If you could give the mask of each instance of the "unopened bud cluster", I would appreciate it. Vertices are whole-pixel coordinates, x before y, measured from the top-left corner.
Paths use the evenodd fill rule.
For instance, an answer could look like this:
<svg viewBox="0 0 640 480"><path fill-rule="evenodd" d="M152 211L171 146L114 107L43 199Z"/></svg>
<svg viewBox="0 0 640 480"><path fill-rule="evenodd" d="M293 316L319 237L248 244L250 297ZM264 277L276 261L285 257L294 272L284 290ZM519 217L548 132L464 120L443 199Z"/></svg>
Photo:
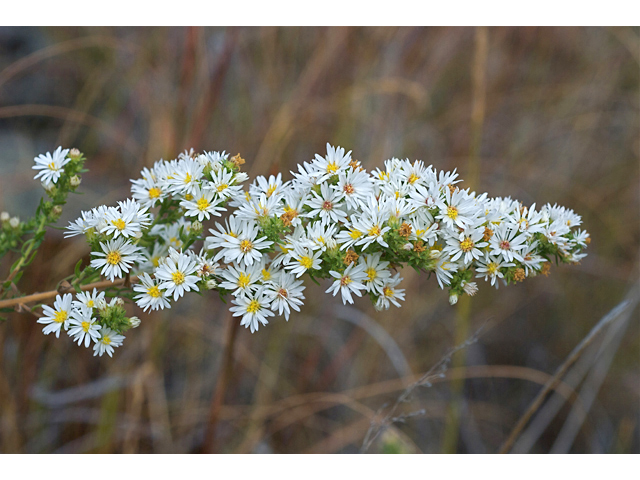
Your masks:
<svg viewBox="0 0 640 480"><path fill-rule="evenodd" d="M349 304L366 293L378 310L400 306L405 297L400 270L407 266L435 276L440 288L448 288L450 303L455 304L461 295L475 295L478 290L477 279L483 279L497 288L501 282L507 284L548 271L551 260L574 264L581 259L590 235L578 228L582 219L571 210L556 205L528 206L510 198L494 198L459 187L458 173L438 171L420 161L390 159L370 174L342 148L327 145L327 153L297 166L292 180L283 182L281 174L267 178L259 175L247 190L241 186L249 177L239 170L244 161L239 155L230 158L225 152L183 153L176 160L160 161L142 171L140 179L132 180L132 197L114 207L100 206L86 212L68 227L66 237L84 234L92 248L91 267L112 281L128 275L138 276L132 294L143 311L169 308L187 292L213 290L232 297L230 310L253 332L275 315L290 316L291 310L299 311L304 299L304 278L331 280L328 292ZM99 319L94 322L102 327L95 337L97 353L106 330L111 347L121 342L124 329ZM226 218L208 227L204 224L224 214ZM126 322L128 329L140 322L134 316Z"/></svg>

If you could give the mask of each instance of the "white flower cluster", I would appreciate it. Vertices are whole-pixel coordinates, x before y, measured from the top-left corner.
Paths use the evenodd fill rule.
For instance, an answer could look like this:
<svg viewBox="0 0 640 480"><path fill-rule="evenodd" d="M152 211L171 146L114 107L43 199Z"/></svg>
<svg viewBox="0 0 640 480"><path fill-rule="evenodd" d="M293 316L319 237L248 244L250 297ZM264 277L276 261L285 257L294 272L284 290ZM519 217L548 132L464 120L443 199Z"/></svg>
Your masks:
<svg viewBox="0 0 640 480"><path fill-rule="evenodd" d="M114 351L114 347L120 346L125 337L112 329L99 323L96 318L98 313L103 319L112 316L111 313L117 310L124 312L122 308L123 300L119 298L114 298L107 304L104 292L99 292L94 288L92 293L82 292L78 293L74 301L72 294L57 295L53 308L46 305L42 306L44 315L36 322L46 325L43 329L44 334L55 333L58 339L62 330L66 331L70 337L80 345L84 344L88 349L93 341L94 356L106 353L111 357ZM137 317L130 317L128 327L136 326Z"/></svg>
<svg viewBox="0 0 640 480"><path fill-rule="evenodd" d="M435 275L441 288L449 288L451 304L462 294L474 295L478 288L474 278L483 278L497 288L499 284L522 281L525 277L547 272L550 258L567 263L575 263L585 256L581 251L589 241L589 234L576 228L582 221L573 211L560 206L527 207L509 198L493 198L458 187L458 173L438 171L420 161L391 159L384 162L384 168L369 173L342 148L327 145L327 153L301 165L290 181L283 182L281 176L257 177L246 191L241 184L249 178L239 169L245 160L215 151L197 155L192 151L181 154L176 160L156 162L152 168L145 168L140 179L132 180L132 198L114 207L101 206L85 213L67 228L67 236L85 234L92 248L91 266L112 281L132 273L139 277L133 288L137 304L146 311L168 308L187 292L208 289L233 296L231 310L252 333L276 314L287 318L304 303L304 276L333 280L326 293L341 296L343 303L353 303L353 296L368 295L378 310L398 306L405 296L399 269L406 266ZM203 235L203 222L229 211L229 215Z"/></svg>

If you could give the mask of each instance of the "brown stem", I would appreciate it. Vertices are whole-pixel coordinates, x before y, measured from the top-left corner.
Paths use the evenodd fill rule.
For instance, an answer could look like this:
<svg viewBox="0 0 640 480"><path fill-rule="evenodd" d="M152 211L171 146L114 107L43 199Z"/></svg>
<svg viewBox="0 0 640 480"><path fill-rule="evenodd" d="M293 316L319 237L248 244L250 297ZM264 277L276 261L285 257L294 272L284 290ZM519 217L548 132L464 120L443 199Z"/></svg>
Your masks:
<svg viewBox="0 0 640 480"><path fill-rule="evenodd" d="M60 290L53 290L46 292L38 293L4 300L0 300L0 308L5 308L32 302L38 302L52 298L61 293ZM94 288L101 289L119 285L125 282L126 278L113 281L105 280L81 286L82 291L90 290ZM71 288L63 292L62 293L76 293L75 289ZM131 282L136 281L138 277L134 276L129 278Z"/></svg>
<svg viewBox="0 0 640 480"><path fill-rule="evenodd" d="M238 320L231 316L231 312L227 311L227 318L228 324L223 361L219 373L211 402L209 415L202 450L203 453L215 453L216 447L216 427L221 409L232 372L234 347L240 323Z"/></svg>

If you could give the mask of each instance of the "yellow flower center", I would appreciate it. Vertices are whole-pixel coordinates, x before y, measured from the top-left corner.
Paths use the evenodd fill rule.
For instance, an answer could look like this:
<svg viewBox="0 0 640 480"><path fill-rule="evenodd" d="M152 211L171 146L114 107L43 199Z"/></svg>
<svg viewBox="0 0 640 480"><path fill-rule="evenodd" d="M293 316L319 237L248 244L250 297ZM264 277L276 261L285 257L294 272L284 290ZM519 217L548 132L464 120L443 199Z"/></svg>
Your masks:
<svg viewBox="0 0 640 480"><path fill-rule="evenodd" d="M266 269L262 269L262 274L264 282L265 281L269 281L271 278L272 277L271 272L270 272Z"/></svg>
<svg viewBox="0 0 640 480"><path fill-rule="evenodd" d="M240 272L238 279L238 286L241 288L245 288L249 285L250 281L250 275L246 275L244 272Z"/></svg>
<svg viewBox="0 0 640 480"><path fill-rule="evenodd" d="M110 337L106 336L108 337L104 337L101 339L102 343L109 345L111 342L111 341Z"/></svg>
<svg viewBox="0 0 640 480"><path fill-rule="evenodd" d="M112 265L116 265L120 263L121 261L121 257L120 253L116 251L111 251L113 252L109 252L106 258L107 263Z"/></svg>
<svg viewBox="0 0 640 480"><path fill-rule="evenodd" d="M154 187L150 189L149 188L148 194L149 198L154 199L159 198L161 191L159 188Z"/></svg>
<svg viewBox="0 0 640 480"><path fill-rule="evenodd" d="M178 246L176 247L180 247L182 243L177 237L171 237L169 241L172 244Z"/></svg>
<svg viewBox="0 0 640 480"><path fill-rule="evenodd" d="M88 332L91 324L89 322L85 321L84 320L81 324L82 328L85 333Z"/></svg>
<svg viewBox="0 0 640 480"><path fill-rule="evenodd" d="M86 304L88 308L93 308L95 304L93 300L88 300Z"/></svg>
<svg viewBox="0 0 640 480"><path fill-rule="evenodd" d="M408 181L411 185L412 184L416 182L420 178L414 173L413 173L409 176Z"/></svg>
<svg viewBox="0 0 640 480"><path fill-rule="evenodd" d="M363 233L358 230L352 230L349 234L349 235L352 239L356 239L360 237L362 234Z"/></svg>
<svg viewBox="0 0 640 480"><path fill-rule="evenodd" d="M184 182L186 185L192 181L192 177L188 171L185 177Z"/></svg>
<svg viewBox="0 0 640 480"><path fill-rule="evenodd" d="M172 279L175 285L180 285L184 283L185 281L185 276L182 272L178 271L172 273Z"/></svg>
<svg viewBox="0 0 640 480"><path fill-rule="evenodd" d="M338 170L338 166L335 163L332 163L328 164L326 169L328 174L329 173L333 174Z"/></svg>
<svg viewBox="0 0 640 480"><path fill-rule="evenodd" d="M185 196L185 200L189 201L193 200L194 196L188 193Z"/></svg>
<svg viewBox="0 0 640 480"><path fill-rule="evenodd" d="M68 316L68 315L67 311L61 310L62 311L57 311L54 316L54 321L58 323L61 323L67 320Z"/></svg>
<svg viewBox="0 0 640 480"><path fill-rule="evenodd" d="M266 193L267 197L270 197L275 191L277 187L277 185L270 185Z"/></svg>
<svg viewBox="0 0 640 480"><path fill-rule="evenodd" d="M49 169L54 171L58 171L58 167L56 166L54 162L52 162L48 164L48 167Z"/></svg>
<svg viewBox="0 0 640 480"><path fill-rule="evenodd" d="M247 307L247 312L250 313L255 313L259 311L261 307L259 302L258 301L254 299L255 300L251 300L251 301Z"/></svg>
<svg viewBox="0 0 640 480"><path fill-rule="evenodd" d="M159 256L155 256L157 257L152 257L151 262L152 263L154 267L158 267L160 258Z"/></svg>
<svg viewBox="0 0 640 480"><path fill-rule="evenodd" d="M111 222L118 230L122 231L126 226L125 222L121 219L116 219L118 220L112 220Z"/></svg>
<svg viewBox="0 0 640 480"><path fill-rule="evenodd" d="M455 220L458 216L458 209L454 206L451 206L447 207L447 216L453 220Z"/></svg>
<svg viewBox="0 0 640 480"><path fill-rule="evenodd" d="M222 192L224 190L228 188L228 184L221 184L216 187L218 192Z"/></svg>
<svg viewBox="0 0 640 480"><path fill-rule="evenodd" d="M162 294L160 290L157 286L153 286L149 288L148 288L147 292L151 297L156 298L160 297Z"/></svg>
<svg viewBox="0 0 640 480"><path fill-rule="evenodd" d="M349 276L345 276L343 277L342 277L340 282L341 286L345 286L351 283L352 281L352 280Z"/></svg>
<svg viewBox="0 0 640 480"><path fill-rule="evenodd" d="M252 242L249 240L245 239L240 242L240 250L244 253L246 253L252 250L253 246Z"/></svg>
<svg viewBox="0 0 640 480"><path fill-rule="evenodd" d="M369 228L368 235L371 236L376 236L380 235L381 231L381 230L378 225L374 225L370 230Z"/></svg>
<svg viewBox="0 0 640 480"><path fill-rule="evenodd" d="M489 262L491 263L487 264L487 271L490 275L494 275L497 273L498 269L498 264L497 264L494 262Z"/></svg>
<svg viewBox="0 0 640 480"><path fill-rule="evenodd" d="M197 202L197 208L201 211L203 211L207 209L210 205L209 201L204 197L201 197Z"/></svg>
<svg viewBox="0 0 640 480"><path fill-rule="evenodd" d="M377 272L375 268L371 267L365 270L366 275L367 273L368 278L370 281L374 280L377 276Z"/></svg>
<svg viewBox="0 0 640 480"><path fill-rule="evenodd" d="M464 238L466 239L461 242L460 243L460 247L463 252L467 252L471 251L474 247L474 242L469 238Z"/></svg>
<svg viewBox="0 0 640 480"><path fill-rule="evenodd" d="M307 256L304 256L299 259L299 263L306 269L310 269L313 265L313 260L311 257Z"/></svg>
<svg viewBox="0 0 640 480"><path fill-rule="evenodd" d="M393 291L390 287L386 286L383 289L383 295L386 297L393 297Z"/></svg>

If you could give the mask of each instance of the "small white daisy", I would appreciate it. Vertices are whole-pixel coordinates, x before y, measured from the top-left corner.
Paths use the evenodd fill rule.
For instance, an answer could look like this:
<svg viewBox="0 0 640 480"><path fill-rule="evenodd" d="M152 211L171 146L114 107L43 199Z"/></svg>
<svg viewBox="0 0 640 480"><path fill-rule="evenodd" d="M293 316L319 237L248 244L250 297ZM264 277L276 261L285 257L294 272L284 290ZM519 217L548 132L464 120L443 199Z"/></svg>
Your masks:
<svg viewBox="0 0 640 480"><path fill-rule="evenodd" d="M266 286L264 291L266 295L271 301L271 308L273 311L278 310L278 316L283 314L288 322L291 308L299 312L300 310L299 306L303 304L304 296L302 293L305 288L302 280L296 280L294 276L285 272L281 272Z"/></svg>
<svg viewBox="0 0 640 480"><path fill-rule="evenodd" d="M158 282L145 272L137 277L141 283L133 285L133 290L141 294L134 297L138 306L142 308L145 312L150 309L155 310L167 308L172 308L165 292L159 288Z"/></svg>
<svg viewBox="0 0 640 480"><path fill-rule="evenodd" d="M342 298L344 304L348 303L353 304L353 299L351 294L353 293L360 297L362 294L361 292L367 290L363 283L367 278L364 265L360 264L356 265L352 263L342 273L331 270L330 275L336 279L329 289L326 290L326 294L332 292L334 297L340 290Z"/></svg>
<svg viewBox="0 0 640 480"><path fill-rule="evenodd" d="M173 295L174 301L183 296L184 292L193 290L198 291L197 283L199 279L198 275L193 275L197 270L196 262L188 256L170 249L170 257L161 265L156 269L155 274L156 279L161 280L159 288L166 291L167 296ZM175 258L171 258L173 253Z"/></svg>
<svg viewBox="0 0 640 480"><path fill-rule="evenodd" d="M256 292L246 296L240 296L236 297L231 301L235 306L231 307L230 310L234 317L242 316L241 325L246 328L250 328L252 334L259 329L260 324L265 325L268 323L267 317L274 316L274 312L269 309L270 300L261 289Z"/></svg>
<svg viewBox="0 0 640 480"><path fill-rule="evenodd" d="M62 297L58 294L54 303L54 308L52 308L47 305L42 305L44 316L38 319L36 323L44 324L43 333L47 335L52 332L56 332L56 338L59 338L60 332L62 328L67 329L72 307L72 294L66 294Z"/></svg>
<svg viewBox="0 0 640 480"><path fill-rule="evenodd" d="M218 216L222 215L218 212L226 211L224 207L219 207L217 199L214 200L214 191L202 189L196 187L193 189L192 200L185 200L181 201L180 206L186 210L185 215L189 217L197 217L197 220L201 222L205 219L209 220L211 215Z"/></svg>
<svg viewBox="0 0 640 480"><path fill-rule="evenodd" d="M85 349L89 347L92 339L95 343L99 340L101 327L92 316L92 308L82 305L81 305L73 309L69 323L68 335L80 345L81 345L84 340Z"/></svg>
<svg viewBox="0 0 640 480"><path fill-rule="evenodd" d="M62 150L60 146L54 151L53 155L49 152L40 155L34 158L35 164L32 169L40 170L33 179L41 178L42 183L47 183L51 182L55 184L63 171L63 167L71 160L65 156L67 156L69 149Z"/></svg>
<svg viewBox="0 0 640 480"><path fill-rule="evenodd" d="M129 243L123 237L118 239L110 240L105 243L99 242L103 252L92 252L92 255L105 258L92 259L90 264L94 269L102 268L101 274L108 278L112 282L116 278L121 278L123 273L128 273L134 262L143 258L139 253L140 248Z"/></svg>
<svg viewBox="0 0 640 480"><path fill-rule="evenodd" d="M394 277L387 280L383 286L382 291L376 302L375 307L377 310L388 309L391 302L397 307L401 307L399 300L404 301L405 294L404 293L405 290L396 288L402 279L398 272Z"/></svg>
<svg viewBox="0 0 640 480"><path fill-rule="evenodd" d="M323 251L319 250L314 253L310 248L302 247L298 244L295 244L292 252L289 252L290 258L288 262L285 266L285 269L290 271L291 274L295 274L297 279L309 270L316 270L320 269L321 260L320 257Z"/></svg>
<svg viewBox="0 0 640 480"><path fill-rule="evenodd" d="M73 303L74 307L78 308L79 306L83 305L92 309L97 307L100 300L104 300L105 296L105 292L98 292L95 287L92 292L80 292L76 294L76 299Z"/></svg>
<svg viewBox="0 0 640 480"><path fill-rule="evenodd" d="M122 335L106 327L102 327L100 331L100 337L94 346L94 356L102 356L106 352L111 358L114 351L114 347L120 347L125 337Z"/></svg>

